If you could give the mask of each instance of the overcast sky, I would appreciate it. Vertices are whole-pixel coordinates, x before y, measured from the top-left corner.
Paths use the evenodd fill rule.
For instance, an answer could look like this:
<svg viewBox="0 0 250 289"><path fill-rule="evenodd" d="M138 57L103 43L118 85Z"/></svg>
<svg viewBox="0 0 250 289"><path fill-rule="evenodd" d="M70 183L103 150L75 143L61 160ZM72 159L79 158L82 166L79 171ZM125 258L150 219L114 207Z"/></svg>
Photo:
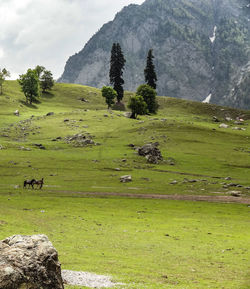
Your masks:
<svg viewBox="0 0 250 289"><path fill-rule="evenodd" d="M116 13L120 11L123 7L132 3L137 4L141 4L145 0L42 0L0 0L0 17L1 21L0 46L0 68L5 68L10 71L12 80L18 78L19 74L25 73L28 68L34 68L37 64L42 65L51 70L55 78L58 78L62 73L68 57L81 50L93 34L105 23L113 19Z"/></svg>

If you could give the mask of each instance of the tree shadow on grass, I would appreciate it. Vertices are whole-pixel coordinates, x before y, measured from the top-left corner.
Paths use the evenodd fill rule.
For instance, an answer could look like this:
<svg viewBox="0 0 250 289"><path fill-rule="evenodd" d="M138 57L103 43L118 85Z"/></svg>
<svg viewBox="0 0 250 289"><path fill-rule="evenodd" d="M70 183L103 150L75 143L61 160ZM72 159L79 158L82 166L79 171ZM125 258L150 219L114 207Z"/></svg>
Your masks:
<svg viewBox="0 0 250 289"><path fill-rule="evenodd" d="M49 99L54 97L55 95L51 92L46 92L48 91L44 92L41 94L41 98L45 98Z"/></svg>
<svg viewBox="0 0 250 289"><path fill-rule="evenodd" d="M38 108L34 103L34 102L37 103L41 103L39 102L41 101L37 102L34 101L32 104L25 102L27 101L20 100L19 102L23 105L29 108L38 109Z"/></svg>

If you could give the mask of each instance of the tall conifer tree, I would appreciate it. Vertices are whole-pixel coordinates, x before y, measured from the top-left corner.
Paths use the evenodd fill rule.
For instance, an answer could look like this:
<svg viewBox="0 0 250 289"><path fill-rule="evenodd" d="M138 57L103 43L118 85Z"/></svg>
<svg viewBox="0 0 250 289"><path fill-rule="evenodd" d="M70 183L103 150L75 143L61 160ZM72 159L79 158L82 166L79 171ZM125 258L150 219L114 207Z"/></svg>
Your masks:
<svg viewBox="0 0 250 289"><path fill-rule="evenodd" d="M110 79L110 83L112 84L114 89L117 93L117 101L119 102L122 100L124 92L123 87L124 81L122 77L123 75L123 71L126 60L125 59L119 43L113 43L112 50L111 49L110 69L109 75Z"/></svg>
<svg viewBox="0 0 250 289"><path fill-rule="evenodd" d="M148 52L147 61L146 67L144 71L145 81L148 85L155 89L156 89L157 75L156 77L155 67L153 61L154 56L153 55L153 51L151 48Z"/></svg>

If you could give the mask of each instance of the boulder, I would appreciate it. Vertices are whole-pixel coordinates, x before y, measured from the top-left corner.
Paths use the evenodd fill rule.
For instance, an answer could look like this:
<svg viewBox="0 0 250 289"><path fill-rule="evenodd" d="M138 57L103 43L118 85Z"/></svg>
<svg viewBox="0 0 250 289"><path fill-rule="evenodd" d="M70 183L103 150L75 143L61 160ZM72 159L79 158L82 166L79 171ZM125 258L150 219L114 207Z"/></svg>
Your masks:
<svg viewBox="0 0 250 289"><path fill-rule="evenodd" d="M14 115L19 116L20 114L19 115L19 110L16 110L14 113Z"/></svg>
<svg viewBox="0 0 250 289"><path fill-rule="evenodd" d="M127 118L131 118L132 114L131 112L125 112L123 115Z"/></svg>
<svg viewBox="0 0 250 289"><path fill-rule="evenodd" d="M45 235L40 235L26 236L16 235L0 241L0 288L9 289L21 289L25 288L34 289L64 289L61 273L61 268L58 259L58 253L51 243Z"/></svg>
<svg viewBox="0 0 250 289"><path fill-rule="evenodd" d="M213 116L213 121L215 122L219 122L219 119L215 116Z"/></svg>
<svg viewBox="0 0 250 289"><path fill-rule="evenodd" d="M130 175L124 175L126 176L121 176L120 178L120 182L126 183L127 182L131 182L132 180L132 176Z"/></svg>
<svg viewBox="0 0 250 289"><path fill-rule="evenodd" d="M46 116L50 116L54 115L54 112L50 112L46 114Z"/></svg>
<svg viewBox="0 0 250 289"><path fill-rule="evenodd" d="M219 128L229 128L229 125L223 123L221 124L220 124Z"/></svg>
<svg viewBox="0 0 250 289"><path fill-rule="evenodd" d="M145 156L149 163L151 163L156 164L163 160L163 158L159 149L158 148L159 143L155 142L157 143L151 143L144 145L138 149L138 154L141 156Z"/></svg>

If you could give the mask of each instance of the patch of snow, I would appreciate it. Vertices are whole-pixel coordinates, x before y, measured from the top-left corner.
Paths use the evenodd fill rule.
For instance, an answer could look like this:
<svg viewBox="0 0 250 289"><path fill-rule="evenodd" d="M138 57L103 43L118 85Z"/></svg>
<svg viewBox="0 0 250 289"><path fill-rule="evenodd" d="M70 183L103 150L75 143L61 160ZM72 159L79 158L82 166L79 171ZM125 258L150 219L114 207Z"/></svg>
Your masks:
<svg viewBox="0 0 250 289"><path fill-rule="evenodd" d="M211 93L210 93L203 102L204 103L210 103L210 102L212 95Z"/></svg>
<svg viewBox="0 0 250 289"><path fill-rule="evenodd" d="M210 37L211 44L212 42L213 44L216 38L216 36L217 26L214 26L213 35L214 36Z"/></svg>

